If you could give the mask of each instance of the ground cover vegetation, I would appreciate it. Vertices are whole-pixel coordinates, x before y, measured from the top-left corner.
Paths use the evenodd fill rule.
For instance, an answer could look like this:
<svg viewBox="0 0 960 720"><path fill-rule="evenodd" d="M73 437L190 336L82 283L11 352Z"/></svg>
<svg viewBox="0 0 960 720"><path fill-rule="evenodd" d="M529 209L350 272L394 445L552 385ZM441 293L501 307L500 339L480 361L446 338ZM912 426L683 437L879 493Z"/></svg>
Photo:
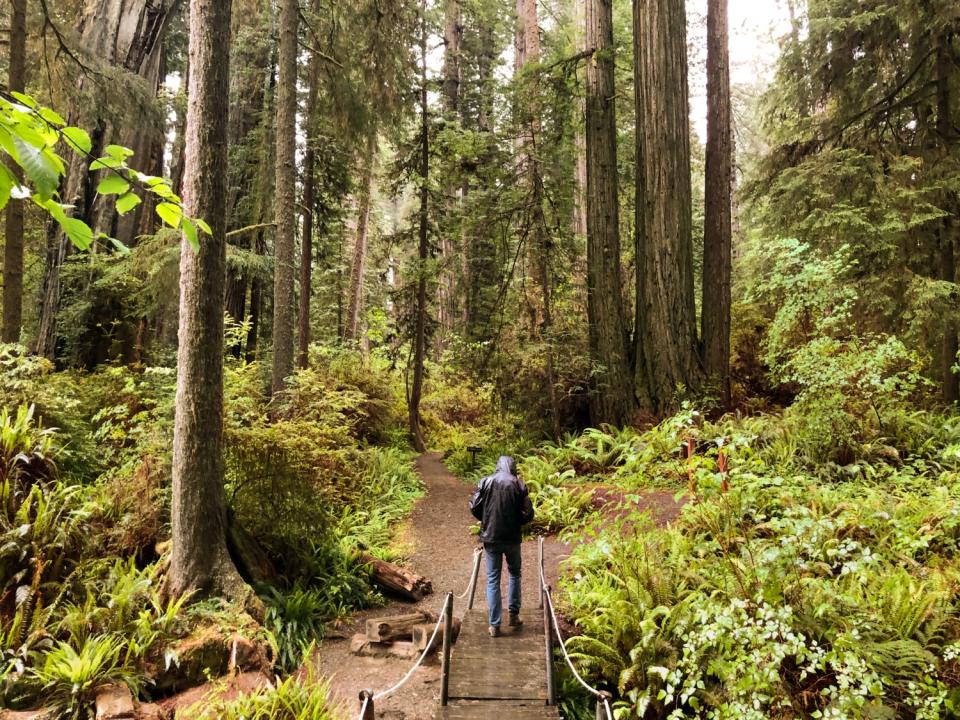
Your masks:
<svg viewBox="0 0 960 720"><path fill-rule="evenodd" d="M0 201L4 244L0 386L0 708L47 707L53 717L87 718L99 690L119 683L145 702L246 669L270 679L259 691L181 709L181 717L322 718L338 714L309 662L331 621L382 600L358 554L404 562L403 523L422 492L413 453L434 448L468 482L489 471L499 454L514 454L537 507L532 533L560 533L574 548L556 597L575 634L568 644L587 678L613 692L618 718L946 718L960 716L960 620L956 603L960 486L957 251L960 213L960 12L952 0L791 0L740 5L721 0L359 0L355 3L242 0L13 0L0 6ZM571 676L560 675L565 716L590 713Z"/></svg>

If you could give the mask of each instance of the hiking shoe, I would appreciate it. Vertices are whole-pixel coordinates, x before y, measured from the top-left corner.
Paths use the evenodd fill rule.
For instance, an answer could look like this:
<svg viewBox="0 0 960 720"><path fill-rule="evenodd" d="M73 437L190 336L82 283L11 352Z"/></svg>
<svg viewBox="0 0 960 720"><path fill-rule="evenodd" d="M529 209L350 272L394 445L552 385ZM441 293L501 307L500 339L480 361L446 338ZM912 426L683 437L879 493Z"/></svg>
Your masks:
<svg viewBox="0 0 960 720"><path fill-rule="evenodd" d="M521 620L519 616L519 612L515 613L511 612L508 618L508 626L513 627L520 628L523 624L523 620Z"/></svg>
<svg viewBox="0 0 960 720"><path fill-rule="evenodd" d="M489 635L493 638L499 637L501 633L500 632L500 626L490 625L488 628Z"/></svg>

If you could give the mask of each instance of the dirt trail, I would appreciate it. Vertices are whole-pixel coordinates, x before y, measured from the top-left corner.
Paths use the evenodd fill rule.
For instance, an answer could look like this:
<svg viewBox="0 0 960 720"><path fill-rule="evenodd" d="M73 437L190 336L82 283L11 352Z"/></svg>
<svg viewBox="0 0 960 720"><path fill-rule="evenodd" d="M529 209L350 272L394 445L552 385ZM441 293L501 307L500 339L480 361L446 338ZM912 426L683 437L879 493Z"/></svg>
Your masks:
<svg viewBox="0 0 960 720"><path fill-rule="evenodd" d="M439 454L429 453L417 458L417 468L426 485L426 495L414 507L407 539L414 547L408 565L415 571L431 580L435 592L417 604L398 602L354 615L346 630L351 632L368 618L383 616L414 607L422 607L438 613L448 590L460 595L468 585L476 539L469 530L474 521L466 505L473 488L452 475L442 463ZM390 687L406 673L412 664L410 660L357 657L349 652L349 639L326 639L318 650L316 660L321 674L330 678L333 693L346 709L346 718L353 718L358 710L357 693L364 687L376 692ZM432 717L439 693L439 660L435 657L417 670L404 687L394 695L376 703L377 717L398 720L427 720ZM535 607L538 597L537 549L534 541L526 541L523 547L523 604L527 607ZM555 585L559 561L567 555L567 547L553 540L545 542L545 564L548 581ZM483 567L474 606L481 610L485 608ZM454 614L460 617L465 607L465 601L455 601Z"/></svg>

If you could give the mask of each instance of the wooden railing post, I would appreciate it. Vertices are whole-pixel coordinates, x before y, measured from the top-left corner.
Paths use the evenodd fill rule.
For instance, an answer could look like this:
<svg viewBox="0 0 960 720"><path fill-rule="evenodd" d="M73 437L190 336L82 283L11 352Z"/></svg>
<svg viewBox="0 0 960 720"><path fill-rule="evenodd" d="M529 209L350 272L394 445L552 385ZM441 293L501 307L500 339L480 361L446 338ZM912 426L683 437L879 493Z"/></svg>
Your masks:
<svg viewBox="0 0 960 720"><path fill-rule="evenodd" d="M440 702L441 706L446 706L448 702L449 689L450 657L452 641L453 599L453 592L448 592L443 611L444 616L442 629L443 635L441 677L441 693Z"/></svg>
<svg viewBox="0 0 960 720"><path fill-rule="evenodd" d="M544 575L544 541L542 535L538 539L538 556L539 578L539 582L543 583ZM544 599L542 589L542 585L539 600L539 607L544 609Z"/></svg>
<svg viewBox="0 0 960 720"><path fill-rule="evenodd" d="M481 561L483 553L482 550L475 553L475 559L468 600L467 605L467 610L472 610L473 608Z"/></svg>
<svg viewBox="0 0 960 720"><path fill-rule="evenodd" d="M556 705L556 695L555 680L553 658L553 632L550 608L550 600L547 595L550 591L549 587L545 588L541 587L541 601L543 609L544 621L545 649L547 689L547 705Z"/></svg>
<svg viewBox="0 0 960 720"><path fill-rule="evenodd" d="M359 694L359 698L361 702L361 712L359 720L375 720L375 711L373 694L371 690L361 690Z"/></svg>

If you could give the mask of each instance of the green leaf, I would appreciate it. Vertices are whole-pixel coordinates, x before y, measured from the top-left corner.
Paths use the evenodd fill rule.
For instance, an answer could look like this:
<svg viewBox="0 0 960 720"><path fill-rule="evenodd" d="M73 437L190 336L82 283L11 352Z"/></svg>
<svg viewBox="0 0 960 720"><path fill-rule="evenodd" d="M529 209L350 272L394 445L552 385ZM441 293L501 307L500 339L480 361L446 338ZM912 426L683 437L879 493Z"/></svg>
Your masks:
<svg viewBox="0 0 960 720"><path fill-rule="evenodd" d="M14 181L5 165L0 164L0 212L4 209L10 197Z"/></svg>
<svg viewBox="0 0 960 720"><path fill-rule="evenodd" d="M105 177L98 183L97 192L102 195L123 195L129 191L130 186L126 179L119 175L111 174Z"/></svg>
<svg viewBox="0 0 960 720"><path fill-rule="evenodd" d="M46 107L43 107L38 110L38 115L50 124L60 127L66 124L66 122L63 117L51 109Z"/></svg>
<svg viewBox="0 0 960 720"><path fill-rule="evenodd" d="M207 222L202 219L198 218L193 220L201 230L208 235L212 235L212 231L210 227Z"/></svg>
<svg viewBox="0 0 960 720"><path fill-rule="evenodd" d="M164 202L157 205L156 212L162 221L171 227L175 229L179 228L183 216L182 212L182 208L178 205L171 203Z"/></svg>
<svg viewBox="0 0 960 720"><path fill-rule="evenodd" d="M182 222L182 229L187 240L194 252L199 252L200 247L198 238L197 229L194 223L189 218L183 217Z"/></svg>
<svg viewBox="0 0 960 720"><path fill-rule="evenodd" d="M13 136L13 142L17 151L19 163L23 169L25 174L35 189L43 198L50 198L56 191L59 178L56 169L42 151L25 142L17 136Z"/></svg>
<svg viewBox="0 0 960 720"><path fill-rule="evenodd" d="M38 107L38 103L31 97L22 93L15 91L11 91L10 94L21 103L29 108L34 109Z"/></svg>
<svg viewBox="0 0 960 720"><path fill-rule="evenodd" d="M123 215L139 205L141 202L141 198L133 192L127 192L116 199L116 208L119 214Z"/></svg>
<svg viewBox="0 0 960 720"><path fill-rule="evenodd" d="M90 227L81 220L74 218L64 218L59 222L65 233L74 245L81 250L85 250L89 248L93 241L93 233Z"/></svg>
<svg viewBox="0 0 960 720"><path fill-rule="evenodd" d="M126 245L114 238L109 238L110 242L114 248L120 254L125 256L130 254L130 250Z"/></svg>
<svg viewBox="0 0 960 720"><path fill-rule="evenodd" d="M90 153L92 147L92 143L88 133L84 130L78 127L69 126L62 129L61 133L71 146L76 150L84 154Z"/></svg>
<svg viewBox="0 0 960 720"><path fill-rule="evenodd" d="M112 157L108 157L104 156L92 162L89 169L92 171L95 170L107 168L114 169L121 167L123 165L123 161Z"/></svg>
<svg viewBox="0 0 960 720"><path fill-rule="evenodd" d="M111 144L106 147L105 150L106 154L122 162L127 158L135 154L132 150L122 146Z"/></svg>

